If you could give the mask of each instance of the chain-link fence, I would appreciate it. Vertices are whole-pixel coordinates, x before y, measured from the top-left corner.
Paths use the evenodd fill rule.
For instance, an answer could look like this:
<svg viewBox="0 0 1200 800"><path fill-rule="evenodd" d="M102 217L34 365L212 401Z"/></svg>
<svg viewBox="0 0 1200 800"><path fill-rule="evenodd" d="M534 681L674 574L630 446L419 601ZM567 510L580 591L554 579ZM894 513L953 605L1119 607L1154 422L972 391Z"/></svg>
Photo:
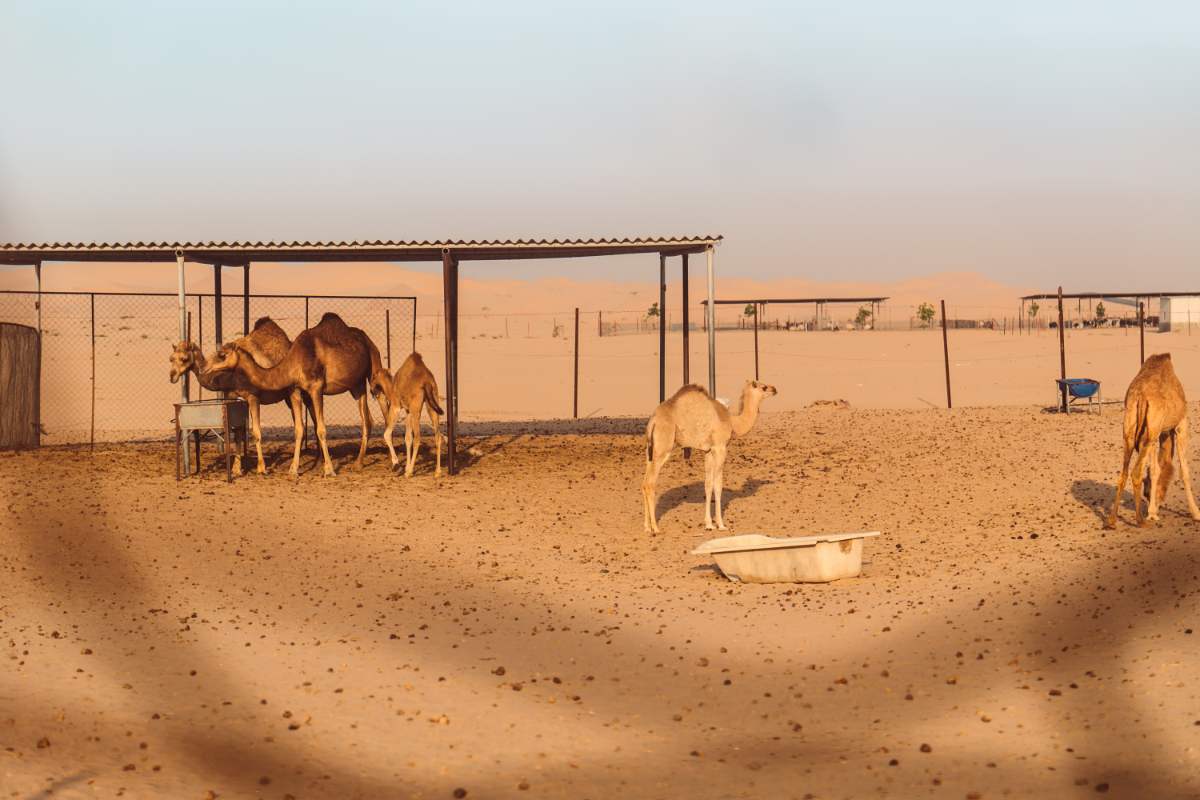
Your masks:
<svg viewBox="0 0 1200 800"><path fill-rule="evenodd" d="M0 293L0 321L38 327L42 330L41 413L44 444L76 444L97 441L129 441L173 436L173 404L181 398L181 386L169 383L169 358L179 335L178 294L149 294L42 292L40 310L37 292L4 291ZM385 366L394 371L416 346L416 298L408 297L251 295L249 325L260 317L270 316L292 337L318 321L325 312L337 312L349 325L363 329L378 347ZM214 295L187 294L189 336L209 355L218 344ZM222 338L230 340L244 334L244 295L225 295L222 299ZM348 393L326 399L326 417L328 426L358 426L358 407ZM291 434L291 410L283 403L262 409L263 434ZM207 394L195 379L190 381L190 399L200 399Z"/></svg>

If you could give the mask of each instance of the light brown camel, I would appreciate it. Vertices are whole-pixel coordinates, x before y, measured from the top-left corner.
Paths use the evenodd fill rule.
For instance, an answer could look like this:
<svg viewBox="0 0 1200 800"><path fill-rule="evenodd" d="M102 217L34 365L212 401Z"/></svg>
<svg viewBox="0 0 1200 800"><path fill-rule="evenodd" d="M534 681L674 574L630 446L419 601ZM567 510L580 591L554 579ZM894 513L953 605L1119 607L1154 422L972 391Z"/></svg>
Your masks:
<svg viewBox="0 0 1200 800"><path fill-rule="evenodd" d="M436 463L435 476L441 476L442 436L440 426L440 416L444 413L438 402L438 392L436 380L419 353L413 351L398 369L392 381L385 418L384 438L390 452L393 468L399 463L392 441L393 428L396 419L402 411L407 412L405 423L405 477L412 476L421 441L420 416L423 405L428 408L428 415L434 431L436 450Z"/></svg>
<svg viewBox="0 0 1200 800"><path fill-rule="evenodd" d="M175 344L170 360L170 381L176 384L185 373L192 372L202 387L214 392L228 392L247 402L249 417L257 455L257 474L266 474L266 469L261 442L260 407L288 400L292 407L294 422L297 426L303 425L298 403L291 403L293 391L268 391L256 389L240 373L231 372L212 374L207 372L210 365L198 345L188 340ZM291 341L281 327L267 316L256 321L250 334L239 340L252 348L260 366L270 367L286 356ZM233 461L234 474L240 475L242 471L241 459L236 457Z"/></svg>
<svg viewBox="0 0 1200 800"><path fill-rule="evenodd" d="M327 443L323 404L323 396L350 392L358 403L361 419L361 445L354 465L361 469L372 422L367 397L368 391L376 396L384 409L384 399L390 390L390 377L382 365L377 347L361 329L348 327L337 314L326 313L317 325L300 333L292 343L285 356L272 367L264 368L245 342L221 350L208 370L213 373L236 370L256 388L277 391L298 389L310 396L317 436L324 459L324 476L335 474ZM290 474L298 477L302 430L297 426Z"/></svg>
<svg viewBox="0 0 1200 800"><path fill-rule="evenodd" d="M1193 520L1200 520L1200 512L1193 494L1187 458L1188 432L1187 405L1183 388L1173 368L1170 354L1157 354L1148 357L1127 390L1124 407L1123 434L1123 463L1117 486L1113 508L1106 521L1106 528L1115 527L1120 503L1127 478L1131 479L1137 525L1144 526L1146 518L1157 522L1159 505L1164 497L1173 473L1173 454L1178 453L1188 507ZM1150 455L1148 486L1143 487L1143 468ZM1143 518L1141 502L1145 491L1148 502L1147 516ZM1136 448L1138 455L1132 474L1129 470L1132 453ZM1151 457L1151 450L1158 448L1157 458Z"/></svg>
<svg viewBox="0 0 1200 800"><path fill-rule="evenodd" d="M642 488L644 504L644 527L647 532L659 532L656 518L655 493L657 478L675 446L705 451L705 527L711 531L714 527L710 506L715 498L717 529L727 530L723 520L721 500L726 449L731 438L745 435L755 424L762 399L777 394L775 387L756 381L747 381L742 391L740 412L735 414L697 385L684 386L672 397L658 406L649 421L646 432L646 468Z"/></svg>

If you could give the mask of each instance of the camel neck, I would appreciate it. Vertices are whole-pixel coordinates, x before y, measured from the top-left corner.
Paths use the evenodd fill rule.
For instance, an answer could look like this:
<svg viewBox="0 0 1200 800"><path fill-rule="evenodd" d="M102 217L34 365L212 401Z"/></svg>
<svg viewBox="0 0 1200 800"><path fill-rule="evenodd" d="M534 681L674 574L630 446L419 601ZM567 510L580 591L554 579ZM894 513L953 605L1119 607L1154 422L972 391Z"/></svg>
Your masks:
<svg viewBox="0 0 1200 800"><path fill-rule="evenodd" d="M238 369L252 385L261 389L272 390L281 390L292 385L286 370L282 368L284 361L270 368L260 367L250 353L239 348Z"/></svg>
<svg viewBox="0 0 1200 800"><path fill-rule="evenodd" d="M736 415L731 416L732 433L736 437L746 434L756 422L759 411L759 399L748 389L743 395L741 411Z"/></svg>

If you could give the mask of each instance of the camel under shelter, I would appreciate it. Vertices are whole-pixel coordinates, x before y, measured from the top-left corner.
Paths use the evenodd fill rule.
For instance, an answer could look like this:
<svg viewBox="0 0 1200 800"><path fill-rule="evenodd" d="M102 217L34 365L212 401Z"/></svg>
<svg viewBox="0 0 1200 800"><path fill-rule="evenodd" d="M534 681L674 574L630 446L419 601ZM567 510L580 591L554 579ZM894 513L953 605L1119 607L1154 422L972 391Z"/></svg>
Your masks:
<svg viewBox="0 0 1200 800"><path fill-rule="evenodd" d="M884 295L879 297L839 297L716 299L710 298L701 302L707 309L713 308L717 305L753 306L755 379L759 380L759 353L758 334L760 326L760 319L768 304L813 304L815 318L819 327L820 320L828 315L823 313L829 304L861 304L870 303L873 323L878 320L879 312L883 302L890 299Z"/></svg>
<svg viewBox="0 0 1200 800"><path fill-rule="evenodd" d="M681 257L682 309L688 309L688 256L695 254L706 255L707 285L708 386L715 395L716 384L714 296L715 292L714 253L723 236L631 237L627 238L410 241L393 240L325 242L26 243L0 243L0 264L32 266L35 272L40 300L42 267L51 262L152 262L175 263L178 273L180 339L187 338L184 264L189 262L213 265L215 290L219 307L222 267L242 267L244 279L244 327L248 331L251 264L256 263L374 262L442 262L445 326L445 386L449 473L456 473L456 446L458 374L458 306L459 264L468 261L501 261L535 259L568 259L637 254L657 254L659 263L660 309L666 306L666 258ZM665 330L660 332L660 395L665 394ZM685 383L688 369L688 325L682 330ZM181 395L187 401L187 388L184 384ZM219 336L219 314L216 323Z"/></svg>

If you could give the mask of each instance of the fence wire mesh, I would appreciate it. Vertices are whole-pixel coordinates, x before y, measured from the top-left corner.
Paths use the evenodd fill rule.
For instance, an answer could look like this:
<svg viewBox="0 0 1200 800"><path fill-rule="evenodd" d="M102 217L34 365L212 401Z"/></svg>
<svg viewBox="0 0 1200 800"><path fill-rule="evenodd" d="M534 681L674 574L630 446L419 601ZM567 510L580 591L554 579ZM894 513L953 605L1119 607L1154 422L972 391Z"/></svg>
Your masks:
<svg viewBox="0 0 1200 800"><path fill-rule="evenodd" d="M181 399L181 386L169 383L169 357L179 336L178 296L171 294L57 293L41 294L42 368L41 411L44 444L75 444L173 438L173 404ZM251 295L249 325L260 317L270 316L292 337L318 321L325 312L336 312L350 325L363 329L379 349L385 366L394 371L413 349L415 340L416 299L411 297L358 297ZM218 345L214 295L190 294L186 296L189 336L209 355ZM0 320L35 327L40 323L37 292L0 292ZM222 337L226 342L244 334L244 296L224 295L222 305ZM327 398L325 405L327 426L358 426L358 406L348 394ZM265 435L291 435L291 415L285 403L263 408L262 421ZM194 380L190 380L189 400L211 396Z"/></svg>

